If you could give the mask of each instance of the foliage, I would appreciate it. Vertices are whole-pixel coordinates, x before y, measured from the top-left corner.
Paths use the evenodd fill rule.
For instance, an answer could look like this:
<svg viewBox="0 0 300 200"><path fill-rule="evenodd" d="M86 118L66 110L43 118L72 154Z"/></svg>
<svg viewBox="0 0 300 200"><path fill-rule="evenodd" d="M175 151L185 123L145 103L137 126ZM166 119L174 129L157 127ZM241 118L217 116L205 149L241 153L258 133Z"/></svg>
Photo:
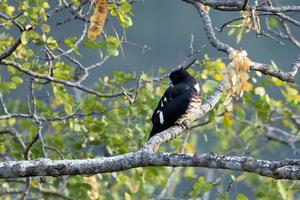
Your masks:
<svg viewBox="0 0 300 200"><path fill-rule="evenodd" d="M77 94L79 82L74 81L74 73L77 68L76 60L81 58L81 52L89 50L97 51L104 57L108 55L117 56L122 49L122 42L126 40L126 29L132 26L132 5L123 0L118 3L114 1L107 6L110 13L109 20L117 20L122 33L107 34L95 41L80 39L80 36L70 36L61 42L52 32L56 27L50 25L49 20L55 11L47 0L24 0L16 4L3 0L0 5L0 12L16 19L4 25L5 31L0 34L0 55L13 45L16 40L14 29L14 22L23 24L26 29L20 35L21 42L16 49L7 59L20 63L23 68L41 75L48 75L61 81L51 81L28 75L12 66L5 66L0 76L0 93L9 113L24 114L28 117L10 117L0 120L0 130L15 129L27 147L36 136L40 127L38 122L42 123L42 134L44 143L39 140L30 148L30 159L45 157L44 147L49 159L86 159L101 156L117 155L136 150L144 144L151 128L150 118L159 98L168 86L168 80L155 81L149 72L141 74L141 86L133 103L129 102L127 97L123 95L111 98L100 97L92 93L84 92ZM260 73L250 73L248 78L249 63L247 65L246 80L241 81L248 86L234 97L241 97L241 92L245 90L243 98L233 104L232 112L228 112L224 105L220 103L196 126L190 130L190 139L184 147L185 152L193 153L203 149L197 145L199 141L210 146L210 151L248 155L257 158L263 158L266 150L272 154L281 150L281 144L284 140L294 151L293 137L300 137L299 128L300 96L297 84L288 84L273 77L261 77ZM166 167L148 167L91 176L47 177L42 180L33 177L30 182L29 198L57 199L59 194L72 199L145 199L159 193L166 183L170 169ZM241 174L235 177L233 171L215 175L213 181L207 181L203 169L184 168L182 177L173 180L173 189L179 189L183 181L191 185L181 191L181 196L196 198L212 190L218 199L251 199L245 194L239 193L232 197L228 191L221 189L227 187L227 178L231 177L232 184L242 184L252 189L250 193L258 199L299 199L300 185L294 181L278 181L246 173ZM236 69L220 58L214 59L205 54L203 59L197 61L197 65L189 70L199 82L203 83L202 88L205 98L211 94L222 79L224 69L231 69L230 73ZM135 72L114 71L111 76L100 77L93 82L96 92L110 94L125 91L130 93L129 85L136 85L139 77ZM24 159L24 150L13 135L0 134L0 161ZM159 149L178 153L184 139L180 137L164 145ZM1 190L23 189L23 182L0 180ZM232 29L231 33L238 30L237 43L241 40L247 21L249 30L253 24L249 22L249 13L243 13L243 26L237 26L242 30ZM73 12L79 12L82 1L72 0L67 8L74 9ZM277 26L276 18L270 18L270 24L273 28ZM13 194L4 195L4 199L15 199ZM270 90L275 88L279 95L270 94ZM12 96L19 92L23 93L19 99ZM0 116L8 115L3 107ZM157 76L163 76L166 70L162 70ZM41 57L40 50L47 53ZM55 58L53 64L48 60ZM82 40L84 45L77 46ZM6 23L2 17L0 23ZM226 102L226 93L222 100ZM230 88L240 85L236 83ZM17 13L24 13L17 17ZM69 83L76 83L70 87ZM38 115L37 119L32 115Z"/></svg>

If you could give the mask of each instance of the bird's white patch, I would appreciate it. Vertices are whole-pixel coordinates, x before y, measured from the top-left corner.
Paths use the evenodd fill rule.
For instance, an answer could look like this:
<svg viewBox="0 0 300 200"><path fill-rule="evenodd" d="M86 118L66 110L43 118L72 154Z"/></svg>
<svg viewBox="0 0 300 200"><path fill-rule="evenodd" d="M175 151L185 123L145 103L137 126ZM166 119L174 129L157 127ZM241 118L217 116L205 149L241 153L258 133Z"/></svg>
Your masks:
<svg viewBox="0 0 300 200"><path fill-rule="evenodd" d="M167 98L165 96L163 100L165 101L163 102L167 102Z"/></svg>
<svg viewBox="0 0 300 200"><path fill-rule="evenodd" d="M159 113L159 118L160 124L163 124L164 123L164 119L163 112L159 110L156 112Z"/></svg>
<svg viewBox="0 0 300 200"><path fill-rule="evenodd" d="M201 91L200 87L198 83L197 82L194 86L194 87L198 94L202 93L201 92Z"/></svg>
<svg viewBox="0 0 300 200"><path fill-rule="evenodd" d="M163 101L160 101L161 105L161 107L165 106L163 105Z"/></svg>

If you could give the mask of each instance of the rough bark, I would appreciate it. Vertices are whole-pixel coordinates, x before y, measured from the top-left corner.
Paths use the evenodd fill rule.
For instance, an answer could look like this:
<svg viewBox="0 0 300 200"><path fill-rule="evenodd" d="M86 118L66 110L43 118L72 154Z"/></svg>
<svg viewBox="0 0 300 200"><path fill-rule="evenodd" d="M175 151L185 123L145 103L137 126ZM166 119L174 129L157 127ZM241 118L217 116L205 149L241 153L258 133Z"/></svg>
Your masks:
<svg viewBox="0 0 300 200"><path fill-rule="evenodd" d="M85 160L59 160L41 159L26 161L10 161L0 163L0 179L39 176L52 176L75 175L106 173L121 171L139 167L156 166L189 167L200 167L224 169L236 170L249 172L277 179L287 179L300 180L300 160L287 160L279 161L257 160L251 157L229 156L214 153L200 154L180 154L161 152L157 153L142 150L112 157L103 157Z"/></svg>

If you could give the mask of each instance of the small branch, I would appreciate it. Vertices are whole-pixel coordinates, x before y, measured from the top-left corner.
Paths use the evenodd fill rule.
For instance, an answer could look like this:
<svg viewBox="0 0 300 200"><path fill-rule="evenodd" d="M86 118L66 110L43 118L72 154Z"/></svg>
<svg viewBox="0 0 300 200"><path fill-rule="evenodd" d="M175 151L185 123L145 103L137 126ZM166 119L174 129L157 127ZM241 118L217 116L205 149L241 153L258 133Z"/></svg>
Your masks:
<svg viewBox="0 0 300 200"><path fill-rule="evenodd" d="M96 91L92 89L86 87L76 82L73 82L56 78L47 74L42 74L32 71L28 69L22 68L22 67L19 63L13 62L15 61L2 60L1 62L0 60L0 64L7 65L5 66L10 65L12 66L16 69L34 78L36 78L46 80L71 87L76 88L84 92L95 95L99 97L109 98L121 96L124 96L124 93L122 92L111 94L103 94Z"/></svg>
<svg viewBox="0 0 300 200"><path fill-rule="evenodd" d="M88 27L88 23L86 23L82 33L78 40L74 43L74 46L73 46L69 49L65 51L63 49L63 52L59 55L56 57L59 58L63 56L67 55L74 51L75 48L78 48L78 46L83 40L84 39L87 32Z"/></svg>
<svg viewBox="0 0 300 200"><path fill-rule="evenodd" d="M5 195L14 194L18 194L24 192L22 190L10 189L8 190L0 190L0 196Z"/></svg>
<svg viewBox="0 0 300 200"><path fill-rule="evenodd" d="M275 77L283 81L290 82L294 82L294 78L296 75L300 67L300 55L297 60L291 65L291 68L289 72L284 72L280 69L275 68L269 65L260 63L252 62L251 69L251 70L260 71L261 73Z"/></svg>
<svg viewBox="0 0 300 200"><path fill-rule="evenodd" d="M0 56L0 61L7 58L8 57L14 52L21 43L21 37L19 37L10 48L6 49Z"/></svg>
<svg viewBox="0 0 300 200"><path fill-rule="evenodd" d="M195 6L203 21L204 25L204 29L211 44L220 51L222 51L228 54L234 50L232 47L218 40L213 29L213 28L210 16L204 11L201 4L195 2L193 5Z"/></svg>
<svg viewBox="0 0 300 200"><path fill-rule="evenodd" d="M299 49L300 47L300 41L295 38L290 29L287 23L285 22L283 22L283 26L288 38L289 38L291 42L297 46Z"/></svg>
<svg viewBox="0 0 300 200"><path fill-rule="evenodd" d="M23 191L20 198L22 200L26 200L29 194L30 185L31 179L32 178L26 178L26 180Z"/></svg>
<svg viewBox="0 0 300 200"><path fill-rule="evenodd" d="M15 139L20 145L24 153L26 149L26 146L22 139L21 139L20 135L16 130L12 129L4 129L6 130L2 130L0 131L0 135L3 134L8 134L12 135Z"/></svg>
<svg viewBox="0 0 300 200"><path fill-rule="evenodd" d="M5 103L3 99L3 96L1 92L0 93L0 103L3 110L5 114L8 114L8 110ZM0 118L1 120L1 115Z"/></svg>
<svg viewBox="0 0 300 200"><path fill-rule="evenodd" d="M56 148L51 146L45 145L45 148L51 150L55 152L59 155L61 159L65 159L63 155L60 151L60 150Z"/></svg>

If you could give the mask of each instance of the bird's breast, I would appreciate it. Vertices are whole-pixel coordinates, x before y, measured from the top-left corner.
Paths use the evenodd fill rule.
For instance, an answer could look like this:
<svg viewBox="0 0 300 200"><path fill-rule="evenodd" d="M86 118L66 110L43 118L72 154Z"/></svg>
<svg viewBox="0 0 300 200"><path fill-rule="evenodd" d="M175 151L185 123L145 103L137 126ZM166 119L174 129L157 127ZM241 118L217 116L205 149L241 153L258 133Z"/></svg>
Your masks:
<svg viewBox="0 0 300 200"><path fill-rule="evenodd" d="M179 117L176 121L176 124L182 124L184 121L189 123L190 122L193 115L198 109L200 109L201 104L202 100L200 96L198 95L192 95L192 97L187 109L185 113Z"/></svg>

